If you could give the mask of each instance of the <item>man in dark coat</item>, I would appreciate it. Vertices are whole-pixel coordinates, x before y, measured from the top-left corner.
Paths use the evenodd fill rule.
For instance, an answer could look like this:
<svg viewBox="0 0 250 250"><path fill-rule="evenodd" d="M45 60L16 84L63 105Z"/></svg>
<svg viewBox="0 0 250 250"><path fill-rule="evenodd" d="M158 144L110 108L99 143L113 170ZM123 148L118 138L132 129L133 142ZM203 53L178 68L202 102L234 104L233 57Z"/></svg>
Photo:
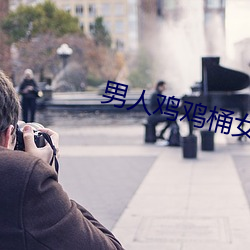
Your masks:
<svg viewBox="0 0 250 250"><path fill-rule="evenodd" d="M103 226L84 208L75 202L69 199L67 195L63 190L57 179L57 174L54 169L49 165L52 155L52 151L49 144L42 148L37 148L34 141L34 134L32 128L28 125L24 126L23 135L26 152L13 150L16 143L16 130L19 112L19 101L11 82L6 77L0 70L0 250L46 250L108 250L123 249L121 245L111 232L110 232ZM58 134L51 130L47 129L41 129L41 131L49 134L53 142L54 146L58 149Z"/></svg>
<svg viewBox="0 0 250 250"><path fill-rule="evenodd" d="M161 96L166 89L166 83L163 81L159 81L156 86L156 88L150 98L150 102L149 104L150 106L151 116L148 117L148 123L150 123L156 125L159 123L165 123L165 127L160 131L159 135L157 135L157 139L165 139L164 136L165 131L172 125L170 124L176 123L170 120L167 120L167 115L161 113L161 111L159 108L159 102L160 104L163 100L163 97ZM163 104L166 104L166 100L165 103ZM152 112L157 111L154 113ZM163 107L162 110L164 109Z"/></svg>

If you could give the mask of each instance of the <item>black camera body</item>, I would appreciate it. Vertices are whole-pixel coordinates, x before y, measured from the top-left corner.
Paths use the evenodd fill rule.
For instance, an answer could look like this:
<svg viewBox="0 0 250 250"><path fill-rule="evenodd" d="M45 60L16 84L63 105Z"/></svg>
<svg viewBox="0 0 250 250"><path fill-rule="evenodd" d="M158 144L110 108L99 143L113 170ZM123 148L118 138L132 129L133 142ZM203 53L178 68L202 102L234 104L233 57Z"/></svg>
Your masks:
<svg viewBox="0 0 250 250"><path fill-rule="evenodd" d="M25 151L25 146L23 137L23 133L19 126L17 126L16 133L16 144L14 150ZM42 134L35 129L33 127L34 135L34 141L37 147L40 148L45 146L45 140Z"/></svg>

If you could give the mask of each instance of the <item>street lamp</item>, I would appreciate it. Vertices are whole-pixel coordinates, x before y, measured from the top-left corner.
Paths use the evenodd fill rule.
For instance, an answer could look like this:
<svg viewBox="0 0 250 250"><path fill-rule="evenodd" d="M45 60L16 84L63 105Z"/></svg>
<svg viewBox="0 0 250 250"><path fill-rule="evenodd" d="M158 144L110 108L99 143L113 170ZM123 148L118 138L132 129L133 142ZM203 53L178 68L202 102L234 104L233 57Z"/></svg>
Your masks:
<svg viewBox="0 0 250 250"><path fill-rule="evenodd" d="M67 60L73 52L72 48L70 48L68 44L64 43L57 49L57 54L62 58L63 62L63 67L64 69L67 63Z"/></svg>

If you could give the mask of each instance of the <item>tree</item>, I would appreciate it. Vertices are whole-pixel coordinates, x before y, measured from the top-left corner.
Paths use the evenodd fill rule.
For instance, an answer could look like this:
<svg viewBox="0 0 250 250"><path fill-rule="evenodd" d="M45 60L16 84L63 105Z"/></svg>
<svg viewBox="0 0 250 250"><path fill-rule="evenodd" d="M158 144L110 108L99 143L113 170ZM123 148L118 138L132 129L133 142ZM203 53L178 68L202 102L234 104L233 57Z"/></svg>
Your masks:
<svg viewBox="0 0 250 250"><path fill-rule="evenodd" d="M70 85L68 89L77 91L81 89L80 85L83 81L87 85L97 86L108 80L114 80L122 66L116 53L107 47L100 45L97 46L94 41L81 34L68 34L61 37L56 37L55 35L47 34L41 34L29 42L20 41L15 44L16 57L13 57L13 62L16 79L16 84L20 83L23 75L23 71L27 68L32 68L36 76L41 75L41 71L47 79L47 77L56 78L58 82L54 87L60 86L60 82ZM57 48L63 43L67 43L74 50L68 62L66 79L64 79L65 75L59 73L62 70L61 59L56 53Z"/></svg>
<svg viewBox="0 0 250 250"><path fill-rule="evenodd" d="M29 38L31 34L36 35L42 33L51 33L57 36L63 36L64 34L71 33L80 32L77 18L73 17L67 12L63 10L58 9L55 4L47 0L43 4L39 4L35 6L31 6L21 5L14 11L10 12L2 24L3 31L9 35L11 42L16 42L24 38Z"/></svg>
<svg viewBox="0 0 250 250"><path fill-rule="evenodd" d="M92 32L93 37L96 44L99 45L103 45L107 47L110 47L111 45L111 37L108 31L104 25L103 22L103 18L101 17L97 17L95 20L94 26Z"/></svg>

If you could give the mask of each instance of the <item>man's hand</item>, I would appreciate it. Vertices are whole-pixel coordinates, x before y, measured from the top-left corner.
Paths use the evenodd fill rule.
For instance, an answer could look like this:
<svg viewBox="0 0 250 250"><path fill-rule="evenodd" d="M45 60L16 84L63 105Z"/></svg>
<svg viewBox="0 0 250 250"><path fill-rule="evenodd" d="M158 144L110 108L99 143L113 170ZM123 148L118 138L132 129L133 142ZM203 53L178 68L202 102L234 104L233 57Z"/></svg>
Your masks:
<svg viewBox="0 0 250 250"><path fill-rule="evenodd" d="M34 133L32 127L28 125L25 125L23 129L23 136L25 147L25 152L29 153L41 159L47 163L50 163L51 158L52 160L53 153L51 148L49 144L47 142L46 145L44 147L38 148L37 147L34 141ZM51 138L53 143L58 153L59 139L59 135L55 132L51 130L46 128L41 128L43 129L39 129L39 131L48 134Z"/></svg>

